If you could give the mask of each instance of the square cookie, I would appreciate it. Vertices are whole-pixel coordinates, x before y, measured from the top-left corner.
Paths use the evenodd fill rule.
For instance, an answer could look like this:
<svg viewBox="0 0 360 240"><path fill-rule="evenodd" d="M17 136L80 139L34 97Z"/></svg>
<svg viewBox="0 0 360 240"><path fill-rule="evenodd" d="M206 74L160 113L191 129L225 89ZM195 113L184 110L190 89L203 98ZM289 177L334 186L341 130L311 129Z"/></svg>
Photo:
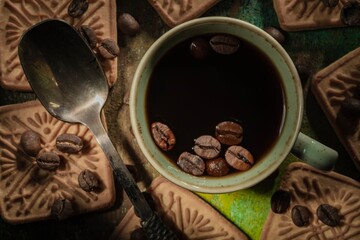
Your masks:
<svg viewBox="0 0 360 240"><path fill-rule="evenodd" d="M173 27L182 23L200 16L221 0L147 0L153 7L157 12L162 19L169 27Z"/></svg>
<svg viewBox="0 0 360 240"><path fill-rule="evenodd" d="M2 219L10 223L16 224L53 218L51 213L54 202L67 201L71 204L65 205L66 217L83 213L100 210L112 206L115 200L115 191L113 173L108 160L89 129L82 125L65 123L54 118L43 108L39 101L30 101L24 103L9 105L0 107L0 211ZM40 135L41 151L56 153L60 158L60 166L52 171L40 167L35 158L26 153L20 142L21 136L27 130L32 130ZM77 153L64 153L56 148L56 137L65 133L74 134L82 139L84 143L81 151ZM89 170L97 175L100 185L95 191L86 191L79 186L78 177L83 170Z"/></svg>
<svg viewBox="0 0 360 240"><path fill-rule="evenodd" d="M31 91L31 88L23 72L18 55L18 45L23 32L33 25L45 19L62 19L77 28L83 25L89 25L95 32L99 41L106 38L110 38L117 42L116 9L116 0L89 0L89 6L86 12L79 18L73 18L68 15L67 10L71 0L44 0L34 1L12 0L1 0L0 6L0 84L3 88L20 91ZM108 79L109 86L111 86L117 81L117 58L112 59L100 59Z"/></svg>
<svg viewBox="0 0 360 240"><path fill-rule="evenodd" d="M280 189L290 192L290 205L285 213L274 213L271 209L266 221L262 232L261 239L266 240L271 239L294 240L312 239L323 240L337 239L350 240L360 239L360 183L352 179L334 172L324 172L316 169L306 164L298 162L290 164L287 168L281 180ZM336 226L329 226L322 221L323 217L318 217L317 210L321 204L327 204L337 209L340 217L340 224ZM310 224L300 227L294 224L292 217L293 208L297 205L305 207L310 211Z"/></svg>
<svg viewBox="0 0 360 240"><path fill-rule="evenodd" d="M341 10L343 6L348 0L339 0L338 5L332 8L325 6L321 0L273 0L273 4L275 11L277 15L280 26L283 30L290 31L296 31L318 29L337 27L342 27L346 26L341 20L340 16Z"/></svg>
<svg viewBox="0 0 360 240"><path fill-rule="evenodd" d="M189 239L202 239L225 240L239 240L248 239L246 235L238 228L230 222L208 204L193 193L170 182L163 177L159 176L153 180L149 189L148 190L154 200L156 210L165 221L173 226L175 226ZM140 220L134 213L134 208L132 207L117 227L110 238L110 240L115 240L119 239L124 240L130 240L131 234L136 230L140 228Z"/></svg>
<svg viewBox="0 0 360 240"><path fill-rule="evenodd" d="M338 137L350 156L358 170L360 171L360 117L347 114L340 109L345 99L359 94L356 91L358 85L360 90L360 46L318 72L312 77L311 88L314 95ZM360 99L360 95L356 97Z"/></svg>

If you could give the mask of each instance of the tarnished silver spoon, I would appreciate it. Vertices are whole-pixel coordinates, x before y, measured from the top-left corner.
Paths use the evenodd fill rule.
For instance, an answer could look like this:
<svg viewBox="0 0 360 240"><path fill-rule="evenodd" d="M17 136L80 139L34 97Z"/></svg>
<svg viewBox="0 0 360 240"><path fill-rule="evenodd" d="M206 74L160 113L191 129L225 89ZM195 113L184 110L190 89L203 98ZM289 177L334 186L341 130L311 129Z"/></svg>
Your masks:
<svg viewBox="0 0 360 240"><path fill-rule="evenodd" d="M94 53L75 28L62 20L50 19L41 22L31 27L23 34L18 47L18 53L23 70L33 90L42 104L52 116L60 120L72 123L81 123L88 127L92 132L109 160L116 178L124 189L132 203L146 233L148 239L178 239L173 231L169 229L155 212L151 209L116 150L102 124L100 114L108 95L108 86L106 76Z"/></svg>

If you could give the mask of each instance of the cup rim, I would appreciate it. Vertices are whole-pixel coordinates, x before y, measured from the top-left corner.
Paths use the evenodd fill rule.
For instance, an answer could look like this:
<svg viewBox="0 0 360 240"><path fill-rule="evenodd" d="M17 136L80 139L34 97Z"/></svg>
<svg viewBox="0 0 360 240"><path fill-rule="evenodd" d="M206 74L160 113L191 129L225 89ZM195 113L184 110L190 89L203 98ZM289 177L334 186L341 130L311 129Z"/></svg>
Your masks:
<svg viewBox="0 0 360 240"><path fill-rule="evenodd" d="M135 138L141 150L145 157L156 170L163 176L172 182L191 191L207 193L226 193L248 188L262 181L276 170L290 152L296 140L300 130L303 113L303 99L301 83L295 66L289 55L280 44L262 29L252 24L245 21L233 18L215 16L217 17L203 17L191 20L181 24L171 29L158 38L149 48L141 59L134 76L130 92L129 105L130 103L130 116L131 124ZM179 174L185 174L190 180L179 179L174 175L169 173L168 170L157 161L146 145L142 136L142 130L137 115L136 106L138 86L144 71L148 64L148 59L153 57L162 45L172 36L186 30L190 27L194 27L204 25L221 24L227 24L245 27L245 29L266 38L267 42L276 48L276 50L284 61L284 65L286 65L293 79L294 85L296 89L297 108L294 124L293 133L289 133L289 137L284 145L285 150L281 155L281 160L277 160L271 165L261 171L261 177L248 179L244 182L238 182L238 184L222 185L220 184L212 187L194 183L201 183L204 179L200 177L193 176L180 170ZM220 181L227 176L218 178L208 178L204 181Z"/></svg>

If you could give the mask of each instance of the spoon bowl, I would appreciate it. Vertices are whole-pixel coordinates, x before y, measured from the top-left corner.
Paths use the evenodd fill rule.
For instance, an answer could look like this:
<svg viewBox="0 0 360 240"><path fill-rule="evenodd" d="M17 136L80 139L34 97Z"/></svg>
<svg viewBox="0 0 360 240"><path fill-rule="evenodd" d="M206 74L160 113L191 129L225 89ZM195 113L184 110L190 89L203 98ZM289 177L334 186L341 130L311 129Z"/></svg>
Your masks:
<svg viewBox="0 0 360 240"><path fill-rule="evenodd" d="M85 124L86 122L81 115L84 109L93 108L98 112L103 107L108 95L108 87L105 74L98 60L90 48L74 28L64 22L57 20L51 20L41 23L41 27L36 27L36 25L22 37L19 47L19 55L24 72L27 77L32 88L43 105L54 116L68 122L80 122Z"/></svg>

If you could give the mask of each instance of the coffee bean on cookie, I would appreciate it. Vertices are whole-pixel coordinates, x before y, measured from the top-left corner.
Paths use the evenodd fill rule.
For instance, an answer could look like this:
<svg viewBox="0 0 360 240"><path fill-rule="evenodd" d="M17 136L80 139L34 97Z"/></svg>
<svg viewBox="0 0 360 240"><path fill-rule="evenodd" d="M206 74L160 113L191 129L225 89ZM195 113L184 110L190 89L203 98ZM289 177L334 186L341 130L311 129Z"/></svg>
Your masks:
<svg viewBox="0 0 360 240"><path fill-rule="evenodd" d="M289 191L283 190L282 191L281 189L274 192L271 198L271 208L273 212L278 214L285 213L289 207L290 206L291 196Z"/></svg>
<svg viewBox="0 0 360 240"><path fill-rule="evenodd" d="M79 137L73 134L69 134L65 133L67 134L62 134L57 137L56 140L56 146L59 151L66 153L76 153L82 150L84 143L83 145L83 140Z"/></svg>
<svg viewBox="0 0 360 240"><path fill-rule="evenodd" d="M41 142L40 135L37 133L31 130L27 130L22 134L20 139L20 143L24 152L30 156L32 156L34 157L40 152L41 148Z"/></svg>

